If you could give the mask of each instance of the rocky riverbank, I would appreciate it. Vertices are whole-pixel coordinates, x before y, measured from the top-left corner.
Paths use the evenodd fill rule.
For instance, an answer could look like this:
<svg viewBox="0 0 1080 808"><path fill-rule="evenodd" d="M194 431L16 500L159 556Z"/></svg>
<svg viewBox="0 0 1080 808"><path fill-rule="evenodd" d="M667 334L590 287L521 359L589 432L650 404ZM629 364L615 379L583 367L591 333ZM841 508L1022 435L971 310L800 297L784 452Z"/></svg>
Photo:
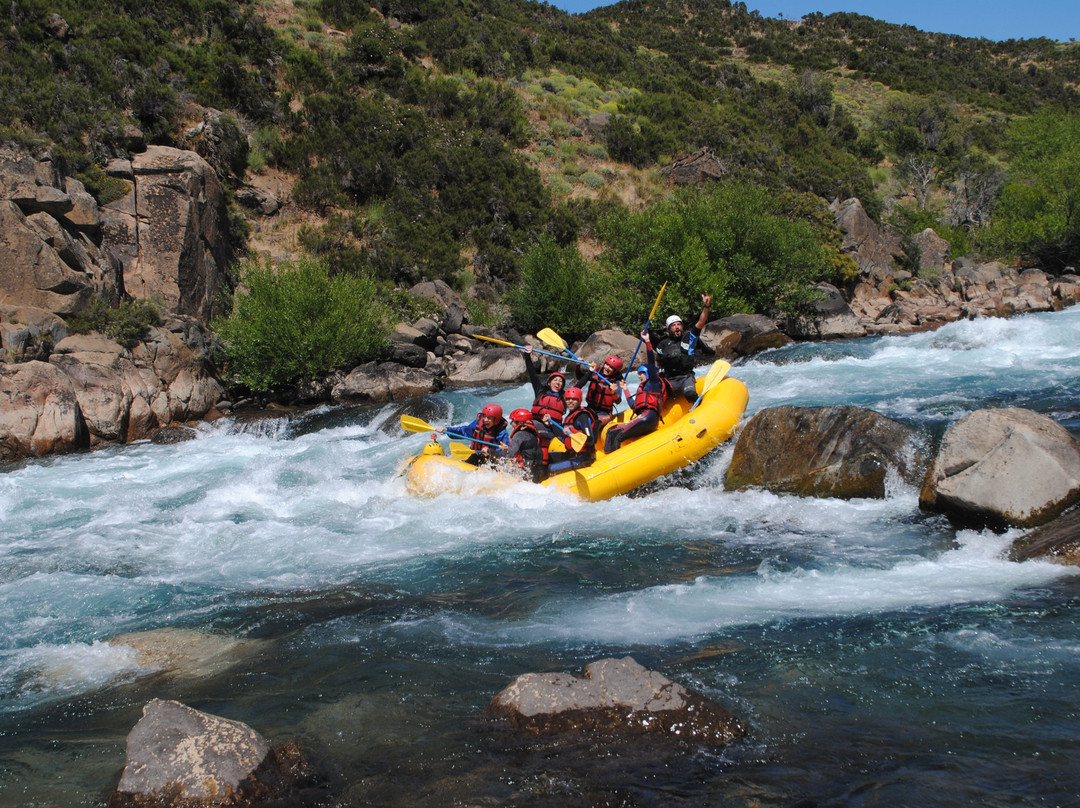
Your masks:
<svg viewBox="0 0 1080 808"><path fill-rule="evenodd" d="M105 172L127 192L101 207L77 180L61 175L47 154L35 156L11 149L0 150L0 406L0 463L148 438L167 427L216 417L233 406L216 360L220 347L207 327L219 292L232 282L226 269L233 252L227 237L227 212L221 187L211 166L195 151L146 146L133 136L131 158L111 161ZM734 359L795 341L924 331L958 319L1057 310L1080 302L1080 276L1070 273L1054 277L1034 268L1020 271L999 264L947 259L948 245L929 229L917 237L921 263L918 277L896 267L903 245L898 231L872 222L856 199L833 205L845 235L844 248L861 268L858 282L847 292L823 284L824 299L808 317L775 320L761 315L738 315L713 321L704 329L705 358ZM526 377L520 351L477 338L483 336L542 347L535 338L508 330L494 330L469 324L466 303L443 282L420 283L408 291L433 300L438 314L396 327L388 360L346 369L282 395L289 404L384 402L437 392L455 386L520 384ZM64 320L95 294L113 300L123 297L157 301L167 314L164 322L131 348L101 335L74 335ZM598 332L573 349L587 361L633 353L638 336L611 330ZM259 206L260 216L277 216L278 206ZM558 361L540 357L543 371Z"/></svg>

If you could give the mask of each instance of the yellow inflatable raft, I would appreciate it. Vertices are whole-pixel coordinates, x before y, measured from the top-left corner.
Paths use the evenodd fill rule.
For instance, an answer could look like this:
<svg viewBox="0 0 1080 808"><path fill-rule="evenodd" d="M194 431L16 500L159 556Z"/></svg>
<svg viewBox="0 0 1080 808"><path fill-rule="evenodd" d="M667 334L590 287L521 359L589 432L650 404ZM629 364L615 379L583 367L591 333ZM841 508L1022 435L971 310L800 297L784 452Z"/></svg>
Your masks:
<svg viewBox="0 0 1080 808"><path fill-rule="evenodd" d="M627 493L657 478L697 461L730 437L744 412L748 401L748 390L740 380L725 377L707 391L695 409L678 394L666 405L659 428L651 434L628 441L610 455L603 453L604 434L597 440L597 460L590 466L553 475L540 484L592 501L599 501ZM443 454L437 443L431 443L423 453L411 459L404 472L409 490L420 495L435 495L449 493L483 493L516 481L511 475L475 467ZM633 416L625 410L611 423L621 423ZM699 394L705 377L698 379Z"/></svg>

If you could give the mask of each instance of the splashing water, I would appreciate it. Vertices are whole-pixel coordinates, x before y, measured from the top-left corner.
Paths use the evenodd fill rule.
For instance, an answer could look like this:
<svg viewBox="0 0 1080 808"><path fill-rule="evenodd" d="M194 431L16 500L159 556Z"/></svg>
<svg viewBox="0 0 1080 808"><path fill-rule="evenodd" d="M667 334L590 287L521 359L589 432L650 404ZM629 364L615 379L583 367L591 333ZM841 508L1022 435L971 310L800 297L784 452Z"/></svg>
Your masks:
<svg viewBox="0 0 1080 808"><path fill-rule="evenodd" d="M247 722L276 741L297 738L320 761L339 804L588 804L587 794L618 795L638 805L791 804L801 799L835 805L1065 804L1080 791L1069 751L1080 745L1074 686L1080 666L1074 620L1080 593L1075 570L1042 561L1010 563L1002 553L1014 536L954 531L944 519L919 513L916 493L893 479L887 500L814 500L722 488L730 443L693 467L630 497L588 504L522 482L494 494L413 498L397 474L428 437L398 430L399 405L317 410L253 422L223 421L201 426L196 440L166 447L144 443L11 466L0 479L0 804L101 804L123 763L123 740L148 697L174 698ZM796 346L764 353L731 370L751 389L749 416L766 406L850 404L873 408L931 435L980 406L1020 406L1044 412L1080 435L1080 312L1079 308L1060 313L952 324L933 333ZM750 736L718 757L702 751L674 765L637 761L599 767L510 757L478 736L469 723L513 676L534 670L578 671L596 657L625 654L711 696L751 724ZM211 672L183 656L156 659L117 639L166 630L261 643L232 659L229 645ZM490 399L510 409L531 398L525 387L459 390L407 404L438 426L467 421Z"/></svg>

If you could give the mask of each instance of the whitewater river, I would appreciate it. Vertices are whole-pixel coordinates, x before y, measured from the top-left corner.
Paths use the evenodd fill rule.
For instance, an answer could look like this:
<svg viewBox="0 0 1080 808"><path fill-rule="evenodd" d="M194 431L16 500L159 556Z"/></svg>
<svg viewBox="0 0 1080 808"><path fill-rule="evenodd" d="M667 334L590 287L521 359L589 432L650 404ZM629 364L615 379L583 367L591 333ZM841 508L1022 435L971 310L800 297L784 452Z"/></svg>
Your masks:
<svg viewBox="0 0 1080 808"><path fill-rule="evenodd" d="M1013 536L954 530L944 519L919 512L916 490L894 482L885 500L817 500L722 489L730 442L694 467L631 497L589 505L523 483L495 496L413 498L396 473L428 436L403 434L396 423L403 410L441 425L469 420L488 399L513 408L531 399L521 388L457 391L391 406L322 409L256 421L207 423L194 441L165 447L144 443L0 468L0 807L102 805L124 764L125 737L150 697L169 698L249 724L275 742L297 740L325 778L312 799L330 805L427 806L1077 806L1080 793L1080 570L1038 561L1011 563L1001 556ZM751 390L748 414L777 405L859 404L913 425L930 446L949 423L980 407L1020 406L1048 414L1080 437L1080 306L1061 313L952 324L934 333L794 347L765 353L731 369ZM627 655L710 697L744 720L750 735L719 753L707 750L558 749L516 741L492 730L481 715L492 697L520 673L555 670L576 673L594 659ZM192 655L185 674L141 665L130 647L107 641L130 632L174 639Z"/></svg>

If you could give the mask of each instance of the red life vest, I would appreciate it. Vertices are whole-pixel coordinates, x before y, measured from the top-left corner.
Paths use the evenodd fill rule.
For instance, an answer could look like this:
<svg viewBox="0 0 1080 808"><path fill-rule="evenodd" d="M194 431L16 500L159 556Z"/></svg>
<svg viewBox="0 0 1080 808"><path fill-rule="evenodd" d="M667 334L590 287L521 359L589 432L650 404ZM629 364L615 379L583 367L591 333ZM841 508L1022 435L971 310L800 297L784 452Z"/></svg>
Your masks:
<svg viewBox="0 0 1080 808"><path fill-rule="evenodd" d="M532 407L532 411L535 420L540 420L545 414L550 416L553 420L557 420L561 422L562 417L565 412L565 402L561 393L556 393L548 388L537 396Z"/></svg>
<svg viewBox="0 0 1080 808"><path fill-rule="evenodd" d="M586 394L586 405L598 414L610 414L618 400L618 388L616 379L608 379L595 373L589 384ZM610 384L616 383L616 389L612 391Z"/></svg>
<svg viewBox="0 0 1080 808"><path fill-rule="evenodd" d="M669 383L665 380L661 380L661 388L660 392L647 390L645 385L642 385L636 392L632 407L633 411L638 414L647 410L654 410L659 416L662 412L663 406L667 398Z"/></svg>
<svg viewBox="0 0 1080 808"><path fill-rule="evenodd" d="M594 451L595 441L597 434L597 417L589 408L581 407L568 414L568 420L563 423L568 433L585 433L589 436L586 443L582 448L582 453L588 453ZM568 441L564 441L568 451L572 451ZM581 422L584 415L584 423Z"/></svg>
<svg viewBox="0 0 1080 808"><path fill-rule="evenodd" d="M483 421L482 415L478 415L477 420L477 425L472 432L472 442L469 447L475 451L483 450L489 447L479 441L496 444L499 443L498 437L506 428L507 424L505 419L501 419L495 423L493 427L489 430L485 428Z"/></svg>

